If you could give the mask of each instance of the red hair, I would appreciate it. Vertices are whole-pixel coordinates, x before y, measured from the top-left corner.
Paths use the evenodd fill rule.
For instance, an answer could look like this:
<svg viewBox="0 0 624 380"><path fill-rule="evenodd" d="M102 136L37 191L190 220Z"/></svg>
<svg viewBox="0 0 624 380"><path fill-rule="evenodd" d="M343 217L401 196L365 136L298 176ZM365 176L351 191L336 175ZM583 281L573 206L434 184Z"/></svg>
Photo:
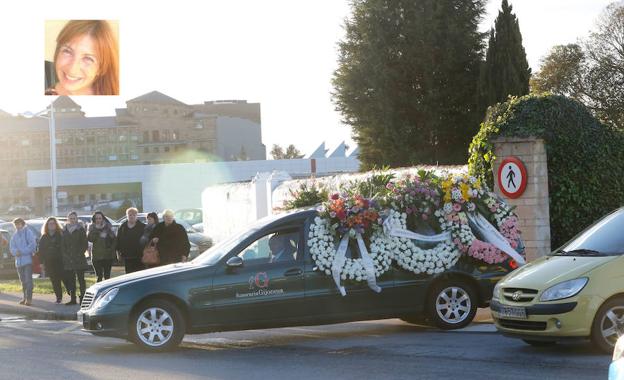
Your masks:
<svg viewBox="0 0 624 380"><path fill-rule="evenodd" d="M106 20L70 20L63 28L57 37L57 43L54 55L55 59L55 67L58 55L62 46L69 43L77 37L88 35L94 40L95 50L99 65L97 74L92 86L94 95L119 95L119 57L118 44L116 39L109 24Z"/></svg>

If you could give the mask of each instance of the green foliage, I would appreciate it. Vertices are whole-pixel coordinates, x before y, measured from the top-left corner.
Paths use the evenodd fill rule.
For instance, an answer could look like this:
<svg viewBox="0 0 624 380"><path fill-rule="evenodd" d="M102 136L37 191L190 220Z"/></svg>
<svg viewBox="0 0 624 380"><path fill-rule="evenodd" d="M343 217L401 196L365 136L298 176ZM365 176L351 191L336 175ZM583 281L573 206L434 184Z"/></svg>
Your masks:
<svg viewBox="0 0 624 380"><path fill-rule="evenodd" d="M501 8L495 22L495 26L490 32L486 60L482 67L480 82L480 97L481 104L480 109L484 111L487 107L506 100L510 96L521 96L529 93L529 80L531 76L531 70L528 64L525 51L522 42L522 37L519 26L518 20L512 12L512 7L507 0L503 0Z"/></svg>
<svg viewBox="0 0 624 380"><path fill-rule="evenodd" d="M537 93L545 91L572 97L585 105L602 121L624 131L624 5L620 2L614 2L606 8L589 36L578 44L553 47L549 54L543 59L540 70L532 81L532 91Z"/></svg>
<svg viewBox="0 0 624 380"><path fill-rule="evenodd" d="M333 76L333 99L346 124L353 128L353 135L360 149L359 157L365 171L379 164L399 167L422 163L456 164L465 162L470 139L477 131L481 115L478 110L476 93L483 48L483 35L477 30L484 10L485 0L352 0L352 16L345 23L346 38L339 42L339 65Z"/></svg>
<svg viewBox="0 0 624 380"><path fill-rule="evenodd" d="M274 144L272 148L270 153L273 159L298 159L304 156L292 143L286 148L286 152L279 144Z"/></svg>
<svg viewBox="0 0 624 380"><path fill-rule="evenodd" d="M550 51L548 55L542 59L541 64L540 71L533 76L530 83L531 91L536 94L549 92L570 97L576 99L580 99L583 89L582 79L583 75L583 68L586 64L585 55L580 45L577 44L555 45Z"/></svg>
<svg viewBox="0 0 624 380"><path fill-rule="evenodd" d="M366 198L379 200L384 198L388 191L386 185L395 178L394 173L388 171L387 167L373 172L365 178L348 182L341 187L341 191L348 193L354 196L356 195L360 195Z"/></svg>
<svg viewBox="0 0 624 380"><path fill-rule="evenodd" d="M284 207L287 210L315 206L327 200L329 196L328 191L325 187L314 184L309 186L305 183L302 183L298 190L290 190L290 199L285 202Z"/></svg>
<svg viewBox="0 0 624 380"><path fill-rule="evenodd" d="M602 124L579 102L557 95L529 95L519 98L513 98L488 110L488 114L479 132L474 138L470 147L469 172L492 186L492 164L495 158L492 141L498 137L535 137L544 139L547 151L550 204L550 217L552 246L557 247L604 214L622 205L624 200L624 137L622 133Z"/></svg>

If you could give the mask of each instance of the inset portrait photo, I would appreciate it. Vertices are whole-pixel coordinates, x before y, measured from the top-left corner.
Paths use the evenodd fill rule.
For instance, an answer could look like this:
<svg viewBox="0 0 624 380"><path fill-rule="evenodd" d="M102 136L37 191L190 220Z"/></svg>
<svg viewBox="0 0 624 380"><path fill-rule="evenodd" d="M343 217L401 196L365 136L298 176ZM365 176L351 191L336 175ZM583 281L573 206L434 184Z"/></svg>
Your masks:
<svg viewBox="0 0 624 380"><path fill-rule="evenodd" d="M119 95L119 32L118 21L104 20L47 20L45 24L45 95Z"/></svg>

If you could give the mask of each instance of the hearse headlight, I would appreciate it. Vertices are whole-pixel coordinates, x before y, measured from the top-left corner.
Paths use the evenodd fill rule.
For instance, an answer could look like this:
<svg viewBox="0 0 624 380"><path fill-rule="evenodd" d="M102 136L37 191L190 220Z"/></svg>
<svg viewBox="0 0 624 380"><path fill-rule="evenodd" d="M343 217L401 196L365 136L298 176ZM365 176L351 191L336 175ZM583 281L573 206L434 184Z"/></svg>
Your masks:
<svg viewBox="0 0 624 380"><path fill-rule="evenodd" d="M104 294L97 299L94 305L94 309L98 309L104 307L112 301L118 293L119 289L120 288L112 288L104 293Z"/></svg>
<svg viewBox="0 0 624 380"><path fill-rule="evenodd" d="M551 301L563 299L572 297L576 295L584 288L588 281L588 278L583 277L577 279L565 281L555 285L551 287L544 291L540 298L540 301Z"/></svg>

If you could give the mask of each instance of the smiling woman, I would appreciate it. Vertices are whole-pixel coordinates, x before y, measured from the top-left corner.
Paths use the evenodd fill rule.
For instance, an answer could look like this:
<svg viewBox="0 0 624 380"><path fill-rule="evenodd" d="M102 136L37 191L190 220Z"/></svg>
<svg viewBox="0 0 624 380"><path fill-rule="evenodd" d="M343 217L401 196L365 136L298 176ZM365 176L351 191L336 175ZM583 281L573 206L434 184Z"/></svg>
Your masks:
<svg viewBox="0 0 624 380"><path fill-rule="evenodd" d="M46 70L45 95L119 95L119 52L117 39L110 21L102 20L73 20L66 22L57 36L52 62L46 61ZM46 34L53 33L50 27L46 27Z"/></svg>

